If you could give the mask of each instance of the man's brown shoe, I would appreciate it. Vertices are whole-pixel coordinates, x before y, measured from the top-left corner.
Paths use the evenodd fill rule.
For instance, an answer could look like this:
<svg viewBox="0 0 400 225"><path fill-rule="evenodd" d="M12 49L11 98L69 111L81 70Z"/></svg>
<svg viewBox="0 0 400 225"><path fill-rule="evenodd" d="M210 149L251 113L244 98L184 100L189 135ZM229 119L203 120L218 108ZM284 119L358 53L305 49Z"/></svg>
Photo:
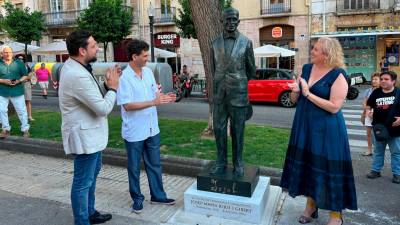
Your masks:
<svg viewBox="0 0 400 225"><path fill-rule="evenodd" d="M2 132L0 134L0 139L4 139L8 137L10 135L10 131L6 130L2 130Z"/></svg>
<svg viewBox="0 0 400 225"><path fill-rule="evenodd" d="M29 131L24 131L23 134L24 139L25 138L29 138L30 136L30 135Z"/></svg>
<svg viewBox="0 0 400 225"><path fill-rule="evenodd" d="M381 177L381 176L380 172L372 171L369 172L371 173L368 173L366 177L370 179L373 179Z"/></svg>

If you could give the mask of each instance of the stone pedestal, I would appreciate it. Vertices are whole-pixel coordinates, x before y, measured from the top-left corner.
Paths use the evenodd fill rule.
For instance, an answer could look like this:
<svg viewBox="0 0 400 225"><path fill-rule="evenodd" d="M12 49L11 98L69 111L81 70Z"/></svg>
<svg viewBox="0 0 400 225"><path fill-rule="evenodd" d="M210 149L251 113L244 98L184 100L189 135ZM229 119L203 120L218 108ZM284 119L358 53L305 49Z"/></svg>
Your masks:
<svg viewBox="0 0 400 225"><path fill-rule="evenodd" d="M218 193L234 195L247 197L251 197L254 190L255 189L259 179L259 168L254 166L244 166L244 176L240 177L235 176L232 172L233 168L230 166L227 168L224 174L217 174L219 175L210 174L210 170L213 165L211 165L203 171L197 176L197 189L203 191L215 192Z"/></svg>
<svg viewBox="0 0 400 225"><path fill-rule="evenodd" d="M263 213L266 208L266 205L270 188L270 178L266 177L260 177L257 185L254 190L252 197L245 197L197 190L197 184L195 183L190 186L184 193L184 204L185 212L207 215L208 216L214 216L236 221L241 221L247 223L251 223L260 224L262 221Z"/></svg>

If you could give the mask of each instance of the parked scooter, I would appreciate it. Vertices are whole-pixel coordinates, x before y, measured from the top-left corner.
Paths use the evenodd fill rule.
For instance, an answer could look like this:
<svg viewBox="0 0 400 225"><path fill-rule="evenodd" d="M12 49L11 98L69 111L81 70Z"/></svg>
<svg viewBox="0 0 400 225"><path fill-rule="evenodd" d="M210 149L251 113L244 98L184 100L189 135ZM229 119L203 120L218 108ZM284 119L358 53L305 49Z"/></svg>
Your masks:
<svg viewBox="0 0 400 225"><path fill-rule="evenodd" d="M190 97L191 92L192 90L193 84L197 82L193 77L187 77L181 78L177 77L175 74L173 75L174 91L177 97L175 102L179 102L183 97Z"/></svg>
<svg viewBox="0 0 400 225"><path fill-rule="evenodd" d="M363 73L353 73L351 74L350 74L347 80L349 87L347 95L347 99L349 100L353 100L357 98L359 94L359 91L356 86L362 84L366 82L366 78L364 77Z"/></svg>
<svg viewBox="0 0 400 225"><path fill-rule="evenodd" d="M182 81L182 87L181 85L182 93L185 98L190 97L192 89L193 84L196 82L194 78L192 77L185 77Z"/></svg>

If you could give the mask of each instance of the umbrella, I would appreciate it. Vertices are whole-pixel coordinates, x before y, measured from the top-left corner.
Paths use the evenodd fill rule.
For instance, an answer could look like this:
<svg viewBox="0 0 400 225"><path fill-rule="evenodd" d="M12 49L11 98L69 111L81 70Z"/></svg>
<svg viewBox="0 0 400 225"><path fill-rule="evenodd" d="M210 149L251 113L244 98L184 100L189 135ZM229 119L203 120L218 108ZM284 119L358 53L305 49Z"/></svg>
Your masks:
<svg viewBox="0 0 400 225"><path fill-rule="evenodd" d="M25 49L25 44L23 43L12 41L8 42L7 42L2 45L6 45L12 48L14 54L19 54L24 53ZM28 43L27 47L28 53L30 53L34 50L39 48L38 46L30 45Z"/></svg>
<svg viewBox="0 0 400 225"><path fill-rule="evenodd" d="M277 59L277 68L279 68L279 57L286 57L293 56L295 55L295 51L290 50L272 45L265 45L254 49L254 53L255 57L276 57Z"/></svg>
<svg viewBox="0 0 400 225"><path fill-rule="evenodd" d="M57 41L50 43L33 51L32 50L32 54L39 55L57 55L68 54L67 46L65 41Z"/></svg>
<svg viewBox="0 0 400 225"><path fill-rule="evenodd" d="M157 48L154 48L154 56L157 58L173 58L177 56L178 55L174 52L169 51Z"/></svg>
<svg viewBox="0 0 400 225"><path fill-rule="evenodd" d="M265 45L254 49L254 53L255 57L284 57L293 56L295 55L295 51L290 50L272 45Z"/></svg>

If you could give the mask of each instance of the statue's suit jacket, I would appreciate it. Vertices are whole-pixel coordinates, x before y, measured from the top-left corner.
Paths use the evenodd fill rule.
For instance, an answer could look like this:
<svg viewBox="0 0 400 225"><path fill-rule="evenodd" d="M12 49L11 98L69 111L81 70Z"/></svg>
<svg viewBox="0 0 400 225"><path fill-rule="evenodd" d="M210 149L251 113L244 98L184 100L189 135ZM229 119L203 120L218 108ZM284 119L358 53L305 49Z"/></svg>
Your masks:
<svg viewBox="0 0 400 225"><path fill-rule="evenodd" d="M250 105L248 98L248 80L253 79L256 71L254 55L252 43L247 37L236 31L236 39L234 44L230 53L225 51L224 36L222 34L215 39L212 44L211 57L211 66L213 78L213 96L214 104L220 104L226 101L232 106L241 107Z"/></svg>
<svg viewBox="0 0 400 225"><path fill-rule="evenodd" d="M59 92L59 102L62 118L62 125L61 127L64 150L66 154L89 154L104 150L108 141L108 128L107 115L112 111L116 98L116 93L112 91L106 92L103 88L104 86L99 84L97 80L78 62L70 58L66 61L61 70Z"/></svg>

